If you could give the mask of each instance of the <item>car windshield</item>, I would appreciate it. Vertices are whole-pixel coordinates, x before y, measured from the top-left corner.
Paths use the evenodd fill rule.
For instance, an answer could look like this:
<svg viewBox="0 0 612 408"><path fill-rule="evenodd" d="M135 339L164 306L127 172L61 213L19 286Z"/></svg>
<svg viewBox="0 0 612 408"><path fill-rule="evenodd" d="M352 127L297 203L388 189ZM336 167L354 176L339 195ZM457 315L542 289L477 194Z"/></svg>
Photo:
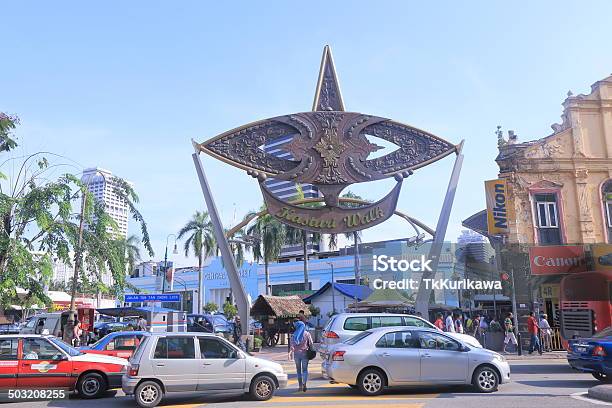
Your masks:
<svg viewBox="0 0 612 408"><path fill-rule="evenodd" d="M592 336L592 338L603 338L612 336L612 326L605 329L604 329Z"/></svg>
<svg viewBox="0 0 612 408"><path fill-rule="evenodd" d="M67 344L58 338L52 337L48 339L72 357L82 355L83 353L75 348Z"/></svg>
<svg viewBox="0 0 612 408"><path fill-rule="evenodd" d="M371 334L371 332L365 331L360 333L346 341L345 340L345 344L351 345L355 344Z"/></svg>

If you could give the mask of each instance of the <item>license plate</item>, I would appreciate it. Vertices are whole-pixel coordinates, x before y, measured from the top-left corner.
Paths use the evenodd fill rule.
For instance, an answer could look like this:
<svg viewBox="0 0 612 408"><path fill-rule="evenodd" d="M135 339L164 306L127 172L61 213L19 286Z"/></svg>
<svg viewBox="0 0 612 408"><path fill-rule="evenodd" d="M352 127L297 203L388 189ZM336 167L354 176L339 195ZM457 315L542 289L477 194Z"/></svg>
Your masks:
<svg viewBox="0 0 612 408"><path fill-rule="evenodd" d="M587 348L582 346L578 346L574 348L577 353L582 353L586 352Z"/></svg>

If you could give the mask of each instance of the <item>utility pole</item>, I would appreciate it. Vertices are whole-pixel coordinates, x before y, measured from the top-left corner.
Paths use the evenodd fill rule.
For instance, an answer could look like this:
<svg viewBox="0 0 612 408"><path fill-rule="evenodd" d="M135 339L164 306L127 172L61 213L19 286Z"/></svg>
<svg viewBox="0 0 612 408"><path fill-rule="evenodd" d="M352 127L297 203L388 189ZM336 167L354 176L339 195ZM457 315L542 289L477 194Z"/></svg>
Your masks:
<svg viewBox="0 0 612 408"><path fill-rule="evenodd" d="M335 289L334 285L335 281L334 276L334 266L332 262L327 262L327 264L329 264L331 268L331 279L332 299L332 313L334 314L336 313L335 298Z"/></svg>

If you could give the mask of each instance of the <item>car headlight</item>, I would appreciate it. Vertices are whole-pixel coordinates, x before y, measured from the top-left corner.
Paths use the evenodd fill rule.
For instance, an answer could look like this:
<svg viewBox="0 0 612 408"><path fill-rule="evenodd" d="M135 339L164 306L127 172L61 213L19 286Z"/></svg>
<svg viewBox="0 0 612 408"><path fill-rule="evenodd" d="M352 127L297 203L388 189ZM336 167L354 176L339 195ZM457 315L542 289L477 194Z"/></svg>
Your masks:
<svg viewBox="0 0 612 408"><path fill-rule="evenodd" d="M502 355L501 354L497 354L493 357L497 360L501 362L506 362L506 358Z"/></svg>

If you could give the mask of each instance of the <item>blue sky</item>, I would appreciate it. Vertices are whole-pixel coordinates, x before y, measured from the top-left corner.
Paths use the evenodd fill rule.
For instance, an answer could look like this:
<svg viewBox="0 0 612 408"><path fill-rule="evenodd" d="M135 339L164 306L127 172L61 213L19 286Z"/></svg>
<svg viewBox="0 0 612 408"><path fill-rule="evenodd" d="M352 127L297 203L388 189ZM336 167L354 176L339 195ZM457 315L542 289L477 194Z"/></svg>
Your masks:
<svg viewBox="0 0 612 408"><path fill-rule="evenodd" d="M166 235L177 231L196 209L205 208L191 159L191 138L202 141L246 122L310 109L323 45L331 44L347 110L383 116L419 127L456 143L465 138L465 161L448 236L457 237L462 219L485 207L483 180L497 177L495 126L515 130L524 142L551 134L550 124L560 121L561 105L568 90L587 94L592 83L611 74L612 3L607 1L469 2L354 1L264 2L204 2L108 1L95 5L78 2L5 2L2 7L2 48L0 110L21 116L19 135L24 153L47 150L69 157L82 167L101 166L135 183L157 254L162 259ZM398 208L434 226L453 162L448 158L418 171L405 183ZM204 162L225 223L261 205L261 197L256 184L247 174L204 156ZM411 235L408 225L393 219L364 233L365 240L387 239ZM389 191L392 181L386 180L369 186L359 185L350 188L365 197L377 200ZM193 261L178 256L177 264L189 264Z"/></svg>

